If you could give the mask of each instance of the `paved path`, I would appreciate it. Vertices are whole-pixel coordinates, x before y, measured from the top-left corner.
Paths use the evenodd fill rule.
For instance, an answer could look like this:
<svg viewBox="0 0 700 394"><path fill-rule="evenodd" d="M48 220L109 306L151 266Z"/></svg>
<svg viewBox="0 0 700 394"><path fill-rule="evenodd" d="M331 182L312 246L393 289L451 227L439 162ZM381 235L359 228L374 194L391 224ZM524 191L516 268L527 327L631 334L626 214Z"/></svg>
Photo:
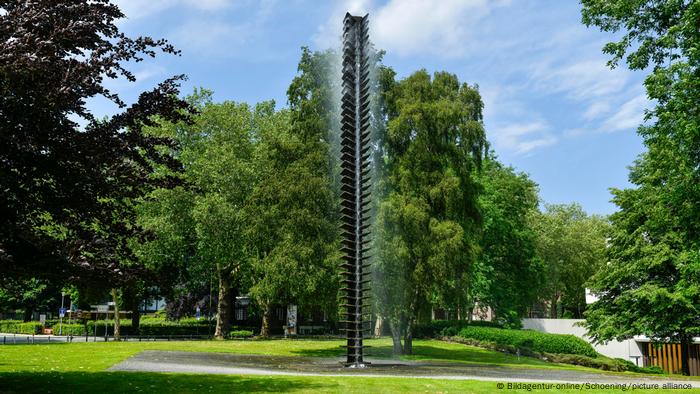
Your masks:
<svg viewBox="0 0 700 394"><path fill-rule="evenodd" d="M639 377L567 370L504 367L489 365L466 364L451 362L423 362L369 359L371 366L360 369L345 368L342 364L342 359L295 357L284 357L257 355L242 355L221 353L178 352L158 351L144 351L110 368L111 371L167 372L182 373L274 375L317 376L395 377L408 377L442 379L524 382L577 383L596 383L657 384L672 383L690 385L695 388L700 388L700 381L674 380L650 377Z"/></svg>

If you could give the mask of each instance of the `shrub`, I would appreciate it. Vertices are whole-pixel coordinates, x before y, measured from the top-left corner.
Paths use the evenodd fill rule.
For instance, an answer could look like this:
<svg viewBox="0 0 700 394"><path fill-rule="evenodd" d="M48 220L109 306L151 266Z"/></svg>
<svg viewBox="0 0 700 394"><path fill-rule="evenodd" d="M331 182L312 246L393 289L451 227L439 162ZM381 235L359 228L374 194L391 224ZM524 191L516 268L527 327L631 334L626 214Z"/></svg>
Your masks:
<svg viewBox="0 0 700 394"><path fill-rule="evenodd" d="M519 349L528 349L533 351L542 353L575 354L596 358L598 354L591 345L582 339L572 335L555 334L551 334L528 330L520 330L502 329L490 327L477 327L469 326L461 329L457 335L462 338L493 342L500 345L507 345L515 347Z"/></svg>
<svg viewBox="0 0 700 394"><path fill-rule="evenodd" d="M59 331L63 335L84 336L86 333L86 329L85 325L81 324L74 324L76 323L71 324L63 323L61 327L58 323L52 327L53 333L55 335L59 335Z"/></svg>
<svg viewBox="0 0 700 394"><path fill-rule="evenodd" d="M249 330L232 330L229 335L232 338L248 338L253 336L253 331Z"/></svg>
<svg viewBox="0 0 700 394"><path fill-rule="evenodd" d="M414 337L419 338L451 337L458 335L459 331L467 326L482 327L493 327L500 328L501 326L497 323L486 321L475 321L469 322L461 320L456 321L452 320L434 320L429 322L416 325L413 333Z"/></svg>
<svg viewBox="0 0 700 394"><path fill-rule="evenodd" d="M95 320L90 320L86 322L85 327L88 335L105 336L105 323L107 326L107 336L114 336L114 320L101 320L93 321ZM131 335L137 335L132 328L131 324L131 320L126 320L122 319L120 322L120 335L124 336ZM97 327L97 330L95 334L95 327Z"/></svg>
<svg viewBox="0 0 700 394"><path fill-rule="evenodd" d="M183 319L176 321L172 321L157 317L142 317L137 331L132 327L130 319L121 319L120 323L120 332L122 336L136 336L140 335L145 336L193 336L206 335L210 332L206 319L198 320L193 318ZM97 321L87 321L86 326L89 335L94 335L95 325L97 325L97 336L104 336L105 328L105 320L99 320ZM114 320L107 320L107 331L109 336L113 335Z"/></svg>
<svg viewBox="0 0 700 394"><path fill-rule="evenodd" d="M653 374L663 374L664 372L662 368L658 366L650 366L648 367L636 367L639 369L634 372L646 373Z"/></svg>
<svg viewBox="0 0 700 394"><path fill-rule="evenodd" d="M600 357L594 358L582 355L560 354L552 354L546 353L543 358L550 362L563 363L582 366L592 368L608 371L623 372L630 370L630 364L634 366L633 364L621 359L612 359L604 357Z"/></svg>
<svg viewBox="0 0 700 394"><path fill-rule="evenodd" d="M664 373L663 369L657 366L644 367L640 367L633 363L628 360L622 359L617 357L615 360L625 365L628 371L636 372L640 373L659 374Z"/></svg>
<svg viewBox="0 0 700 394"><path fill-rule="evenodd" d="M0 322L0 332L7 333L25 334L29 335L36 334L41 334L43 327L40 322L24 322L20 320L4 320Z"/></svg>

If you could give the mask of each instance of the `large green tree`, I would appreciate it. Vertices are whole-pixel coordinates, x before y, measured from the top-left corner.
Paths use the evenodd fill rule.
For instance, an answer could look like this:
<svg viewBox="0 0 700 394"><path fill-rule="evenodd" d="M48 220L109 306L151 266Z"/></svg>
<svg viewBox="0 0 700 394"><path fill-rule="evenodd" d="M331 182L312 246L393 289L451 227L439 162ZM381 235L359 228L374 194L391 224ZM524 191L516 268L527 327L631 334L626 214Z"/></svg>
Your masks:
<svg viewBox="0 0 700 394"><path fill-rule="evenodd" d="M297 74L288 90L289 110L279 115L284 120L275 127L268 127L260 135L256 156L256 167L261 171L247 208L251 224L248 235L251 240L252 261L251 295L264 311L261 335L269 335L272 305L298 304L303 311L318 308L335 315L337 305L336 298L339 282L338 272L340 263L337 201L332 184L332 162L329 158L333 108L332 81L333 54L329 52L311 52L304 47Z"/></svg>
<svg viewBox="0 0 700 394"><path fill-rule="evenodd" d="M163 123L160 128L151 130L154 134L167 135L179 142L179 149L173 153L183 165L183 187L155 190L141 205L139 223L156 236L139 247L143 259L158 267L181 267L190 272L208 273L215 272L218 283L218 296L216 338L228 336L233 298L232 289L241 289L251 255L246 233L248 226L244 209L253 190L258 172L253 159L255 144L262 127L269 127L268 118L274 116L274 103L264 103L253 109L247 105L232 102L214 103L209 91L197 91L189 99L198 112L191 122ZM185 276L189 281L195 278Z"/></svg>
<svg viewBox="0 0 700 394"><path fill-rule="evenodd" d="M384 70L381 76L387 123L385 149L388 196L380 203L377 247L378 261L375 268L379 278L374 284L382 315L388 320L391 327L395 352L412 353L412 331L421 310L441 302L459 290L467 287L467 275L479 252L478 235L481 220L478 204L479 186L474 176L482 160L486 144L482 121L482 101L476 88L460 83L455 75L443 72L435 73L432 77L425 71L416 72L406 79L396 82L392 70ZM402 350L400 340L402 334L404 341Z"/></svg>
<svg viewBox="0 0 700 394"><path fill-rule="evenodd" d="M609 224L606 218L595 215L588 215L579 204L545 204L545 211L534 216L532 222L536 237L537 255L542 260L543 268L540 285L538 289L541 303L549 306L549 314L550 318L567 317L580 318L586 306L585 299L585 284L594 273L603 268L606 261L606 237L609 232Z"/></svg>
<svg viewBox="0 0 700 394"><path fill-rule="evenodd" d="M513 168L502 165L494 155L489 155L485 161L479 179L484 188L479 200L483 219L483 233L480 244L482 253L470 276L469 293L472 306L475 301L481 306L491 307L497 321L518 325L519 320L537 299L543 280L543 261L538 257L536 247L536 235L532 225L532 218L537 213L539 199L537 186L525 173L516 173Z"/></svg>
<svg viewBox="0 0 700 394"><path fill-rule="evenodd" d="M622 32L621 40L606 45L604 51L612 55L611 65L615 66L624 58L629 68L637 70L652 69L645 81L647 96L657 104L647 115L648 124L637 129L647 148L632 167L629 178L636 188L612 191L619 211L612 215L613 230L609 245L609 264L594 277L590 287L599 295L599 301L590 306L586 315L587 325L594 339L601 341L644 335L660 341L674 340L681 342L683 374L689 374L688 349L693 336L700 334L700 49L700 2L689 0L583 0L583 22L606 31Z"/></svg>
<svg viewBox="0 0 700 394"><path fill-rule="evenodd" d="M143 37L131 38L119 31L116 21L124 16L116 5L107 0L13 1L0 2L0 142L0 276L43 276L61 280L72 279L103 284L117 281L124 274L123 259L127 239L138 233L138 229L125 224L120 215L130 213L129 201L146 193L154 187L168 185L172 178L152 178L155 164L177 168L177 164L157 147L171 145L171 140L146 135L142 130L157 115L165 119L178 120L184 118L186 104L177 97L177 78L167 80L151 91L141 94L138 101L121 113L101 121L96 120L85 105L88 98L102 96L124 108L126 103L104 86L105 79L122 77L133 83L135 77L127 68L129 62L137 62L161 50L167 53L178 53L165 41Z"/></svg>

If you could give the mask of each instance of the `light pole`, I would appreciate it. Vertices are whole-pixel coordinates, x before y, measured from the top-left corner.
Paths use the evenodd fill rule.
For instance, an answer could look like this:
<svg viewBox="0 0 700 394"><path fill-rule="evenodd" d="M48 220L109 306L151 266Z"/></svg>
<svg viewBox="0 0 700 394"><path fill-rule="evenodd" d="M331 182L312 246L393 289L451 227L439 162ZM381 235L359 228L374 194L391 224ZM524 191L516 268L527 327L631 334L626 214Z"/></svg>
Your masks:
<svg viewBox="0 0 700 394"><path fill-rule="evenodd" d="M64 314L64 299L65 293L63 290L61 293L61 307L59 313L60 322L59 325L59 335L62 335L62 321Z"/></svg>

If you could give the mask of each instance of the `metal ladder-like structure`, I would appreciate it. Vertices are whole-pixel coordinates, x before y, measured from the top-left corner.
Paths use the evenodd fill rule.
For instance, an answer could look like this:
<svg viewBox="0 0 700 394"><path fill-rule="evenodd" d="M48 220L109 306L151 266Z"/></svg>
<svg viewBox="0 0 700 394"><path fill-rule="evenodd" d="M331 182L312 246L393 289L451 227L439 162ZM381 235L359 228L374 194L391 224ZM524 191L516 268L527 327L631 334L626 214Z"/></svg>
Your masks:
<svg viewBox="0 0 700 394"><path fill-rule="evenodd" d="M367 363L363 359L363 339L370 326L366 318L370 311L363 311L363 303L369 297L368 260L369 245L370 179L369 81L368 14L363 17L353 16L348 13L344 18L343 29L343 46L341 133L341 208L343 237L343 290L345 294L345 327L347 338L347 358L346 365L350 367L365 367Z"/></svg>

